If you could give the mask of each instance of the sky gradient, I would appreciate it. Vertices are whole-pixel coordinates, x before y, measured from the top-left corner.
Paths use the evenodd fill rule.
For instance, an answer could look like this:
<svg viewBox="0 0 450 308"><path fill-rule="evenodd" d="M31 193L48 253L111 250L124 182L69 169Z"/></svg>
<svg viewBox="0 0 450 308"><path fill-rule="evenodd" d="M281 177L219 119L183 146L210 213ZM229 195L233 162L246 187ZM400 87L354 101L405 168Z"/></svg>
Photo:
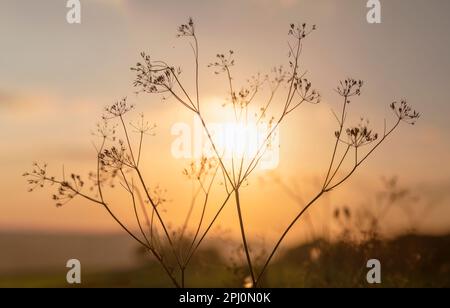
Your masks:
<svg viewBox="0 0 450 308"><path fill-rule="evenodd" d="M226 95L226 82L206 67L218 53L233 49L236 54L235 80L240 83L256 72L267 72L274 66L287 63L287 32L290 22L304 22L317 25L318 29L306 42L302 56L302 68L308 71L308 77L324 98L319 106L307 106L281 127L280 165L274 172L292 186L300 186L305 195L314 191L315 183L323 177L333 144L333 133L336 126L331 110L338 108L339 100L334 90L339 80L349 77L365 80L363 95L352 104L354 119L367 114L376 129L381 130L384 118L392 120L388 104L394 100L405 99L423 115L416 126L401 128L345 186L322 203L357 205L367 199L367 194L380 188L380 177L398 176L402 184L439 204L422 228L431 232L449 230L450 212L448 193L450 186L450 125L449 56L450 2L446 0L419 1L409 0L382 1L382 24L366 23L367 9L363 0L316 1L286 0L208 1L82 0L82 24L70 26L65 20L65 0L26 1L22 0L1 0L0 5L0 159L3 169L0 178L0 229L36 229L94 231L118 231L102 209L77 200L57 210L46 192L26 194L27 186L21 174L30 168L31 161L47 161L54 174L60 172L62 165L68 170L91 170L96 162L90 133L106 105L127 95L136 106L137 112L145 112L148 120L158 125L157 135L147 141L146 171L152 184L166 187L171 200L167 210L176 225L186 212L186 196L190 194L189 183L183 180L181 172L187 161L176 160L170 156L171 126L178 121L192 122L192 117L172 100L163 102L156 96L134 96L132 87L133 73L128 69L135 64L141 50L182 67L187 85L192 86L188 75L193 69L191 50L186 42L175 37L177 27L190 16L194 18L200 43L201 91L204 102L219 106ZM278 233L299 207L275 185L259 179L272 177L259 171L253 179L245 196L249 233L256 235L265 232L268 224ZM222 224L235 221L235 214L231 208L224 216ZM253 215L261 206L268 209L262 215ZM126 215L127 209L117 206L118 213ZM317 210L317 218L322 221L326 215ZM264 189L264 197L256 192ZM211 116L220 119L220 112Z"/></svg>

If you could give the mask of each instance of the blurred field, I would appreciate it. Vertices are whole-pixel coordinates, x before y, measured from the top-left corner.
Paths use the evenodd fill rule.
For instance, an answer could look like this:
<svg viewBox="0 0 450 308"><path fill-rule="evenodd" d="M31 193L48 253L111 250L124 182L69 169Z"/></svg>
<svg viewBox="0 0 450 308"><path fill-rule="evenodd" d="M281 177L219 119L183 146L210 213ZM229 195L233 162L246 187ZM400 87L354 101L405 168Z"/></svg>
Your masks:
<svg viewBox="0 0 450 308"><path fill-rule="evenodd" d="M379 287L450 287L450 235L440 236L406 235L387 241L371 240L360 245L342 240L331 243L323 240L318 240L295 247L286 251L282 255L270 268L263 283L267 287L369 287L365 278L367 272L366 265L367 259L378 258L382 265L382 283ZM82 263L82 287L171 287L170 283L158 265L140 255L133 242L120 235L75 235L3 234L0 238L1 254L0 287L68 287L65 278L66 272L65 263L68 258L79 258ZM245 269L235 265L214 249L200 251L187 274L187 287L238 287L243 285L245 278Z"/></svg>
<svg viewBox="0 0 450 308"><path fill-rule="evenodd" d="M135 244L126 235L110 234L101 235L93 234L72 234L28 232L2 232L0 235L0 274L11 273L26 273L44 270L52 270L65 267L67 260L74 258L79 259L88 270L106 270L114 268L128 268L135 265L135 259L132 252L136 250Z"/></svg>

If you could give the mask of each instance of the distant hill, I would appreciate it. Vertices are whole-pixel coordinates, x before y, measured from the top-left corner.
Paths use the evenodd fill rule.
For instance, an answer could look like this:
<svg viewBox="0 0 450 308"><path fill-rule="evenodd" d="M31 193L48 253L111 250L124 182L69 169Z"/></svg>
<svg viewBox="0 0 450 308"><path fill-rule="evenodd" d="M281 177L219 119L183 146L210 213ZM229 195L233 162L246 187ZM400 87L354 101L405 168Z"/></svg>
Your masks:
<svg viewBox="0 0 450 308"><path fill-rule="evenodd" d="M409 234L388 240L373 240L358 244L346 241L329 242L320 240L302 244L288 249L271 264L261 284L265 287L450 287L450 235L431 236ZM82 287L157 287L172 286L158 263L146 262L134 241L125 235L107 235L47 234L31 233L0 233L0 287L68 287L65 280L66 260L73 258L79 259L82 263L83 279ZM241 286L247 274L246 266L230 266L218 247L197 252L185 279L190 287L232 287ZM382 285L369 285L366 280L367 260L375 258L381 261Z"/></svg>
<svg viewBox="0 0 450 308"><path fill-rule="evenodd" d="M137 247L136 243L126 235L118 234L97 235L95 234L69 234L29 232L0 232L0 274L25 273L33 272L66 270L65 267L67 260L74 258L80 260L84 271L99 271L111 269L126 269L135 266L137 263L136 253Z"/></svg>
<svg viewBox="0 0 450 308"><path fill-rule="evenodd" d="M433 236L429 235L406 234L390 240L379 241L375 239L358 245L350 242L342 241L332 243L320 240L298 246L290 249L270 267L267 282L269 286L344 287L367 287L366 276L367 271L366 264L369 259L377 258L381 263L382 273L382 282L381 287L450 287L450 235Z"/></svg>

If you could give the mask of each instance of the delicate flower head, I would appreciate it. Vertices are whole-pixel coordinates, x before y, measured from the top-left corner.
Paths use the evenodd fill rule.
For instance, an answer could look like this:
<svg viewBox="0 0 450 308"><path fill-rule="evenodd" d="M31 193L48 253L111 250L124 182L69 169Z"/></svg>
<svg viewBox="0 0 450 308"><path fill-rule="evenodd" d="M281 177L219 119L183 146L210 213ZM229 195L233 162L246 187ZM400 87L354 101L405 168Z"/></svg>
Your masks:
<svg viewBox="0 0 450 308"><path fill-rule="evenodd" d="M180 25L178 28L177 37L189 36L193 36L195 35L195 31L194 22L192 18L191 17L187 20L189 21L185 24Z"/></svg>
<svg viewBox="0 0 450 308"><path fill-rule="evenodd" d="M154 136L155 134L154 130L157 128L156 124L151 124L147 121L146 121L143 113L140 114L140 120L135 123L130 123L131 127L133 127L136 133Z"/></svg>
<svg viewBox="0 0 450 308"><path fill-rule="evenodd" d="M390 108L391 108L398 118L400 120L404 122L409 124L414 125L417 120L420 116L420 113L410 107L406 101L407 100L402 100L399 102L395 101L390 104Z"/></svg>
<svg viewBox="0 0 450 308"><path fill-rule="evenodd" d="M127 103L127 99L125 96L124 98L105 108L105 115L102 117L105 119L109 119L123 116L125 114L134 108L134 106Z"/></svg>
<svg viewBox="0 0 450 308"><path fill-rule="evenodd" d="M350 146L351 146L356 148L370 144L378 139L378 133L373 132L373 130L368 128L369 121L362 118L359 124L355 126L347 128L345 132L347 136L347 141L340 140ZM335 131L335 135L339 139L339 131Z"/></svg>
<svg viewBox="0 0 450 308"><path fill-rule="evenodd" d="M141 53L142 62L138 62L131 70L136 72L136 76L132 86L138 89L137 93L141 92L148 93L166 93L172 90L174 82L174 76L177 76L181 74L181 68L176 69L168 65L162 61L152 61L150 56L143 52Z"/></svg>
<svg viewBox="0 0 450 308"><path fill-rule="evenodd" d="M347 98L353 96L358 95L358 97L361 93L361 89L363 85L364 84L362 80L356 80L352 78L348 78L343 81L340 81L340 83L336 90L340 95Z"/></svg>
<svg viewBox="0 0 450 308"><path fill-rule="evenodd" d="M92 135L97 136L102 139L106 140L115 141L116 137L115 136L116 132L117 124L115 124L111 125L107 118L104 116L101 121L96 124L96 129L92 133Z"/></svg>
<svg viewBox="0 0 450 308"><path fill-rule="evenodd" d="M218 162L216 158L209 158L204 156L202 157L201 157L199 161L192 161L189 165L189 167L184 169L183 171L183 175L184 175L189 179L196 179L200 181L204 179L206 176L210 175L211 171L216 168Z"/></svg>
<svg viewBox="0 0 450 308"><path fill-rule="evenodd" d="M213 73L218 74L228 71L230 67L234 66L235 62L234 57L233 59L234 51L229 49L228 53L224 53L218 54L216 56L216 61L209 64L208 63L208 67L215 67L217 70Z"/></svg>
<svg viewBox="0 0 450 308"><path fill-rule="evenodd" d="M306 23L294 25L296 24L292 23L291 23L289 28L288 35L292 36L298 39L302 39L307 37L311 32L316 30L317 29L316 25L312 25L311 27L308 27Z"/></svg>
<svg viewBox="0 0 450 308"><path fill-rule="evenodd" d="M316 90L312 88L312 83L306 78L301 78L301 77L296 79L294 83L294 87L301 98L308 102L312 104L316 104L320 103L321 99L321 97L320 93Z"/></svg>

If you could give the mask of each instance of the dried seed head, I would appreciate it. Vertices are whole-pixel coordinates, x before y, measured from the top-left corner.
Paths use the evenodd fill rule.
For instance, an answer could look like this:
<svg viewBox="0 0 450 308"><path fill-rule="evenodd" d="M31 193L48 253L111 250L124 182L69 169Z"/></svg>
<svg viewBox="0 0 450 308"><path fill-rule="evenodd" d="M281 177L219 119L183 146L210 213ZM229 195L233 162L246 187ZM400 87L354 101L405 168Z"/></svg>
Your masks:
<svg viewBox="0 0 450 308"><path fill-rule="evenodd" d="M414 125L419 118L420 117L420 113L419 113L410 106L407 104L406 100L402 100L399 102L395 101L390 104L390 107L398 118L399 120L409 124Z"/></svg>
<svg viewBox="0 0 450 308"><path fill-rule="evenodd" d="M134 106L127 103L127 99L125 96L124 98L105 108L105 113L106 113L103 117L104 121L109 119L123 116L125 114L134 108Z"/></svg>
<svg viewBox="0 0 450 308"><path fill-rule="evenodd" d="M356 80L352 78L348 78L343 81L340 81L340 82L336 90L341 96L348 98L354 96L359 96L361 93L361 89L363 85L364 84L362 80ZM347 101L348 103L351 101Z"/></svg>

